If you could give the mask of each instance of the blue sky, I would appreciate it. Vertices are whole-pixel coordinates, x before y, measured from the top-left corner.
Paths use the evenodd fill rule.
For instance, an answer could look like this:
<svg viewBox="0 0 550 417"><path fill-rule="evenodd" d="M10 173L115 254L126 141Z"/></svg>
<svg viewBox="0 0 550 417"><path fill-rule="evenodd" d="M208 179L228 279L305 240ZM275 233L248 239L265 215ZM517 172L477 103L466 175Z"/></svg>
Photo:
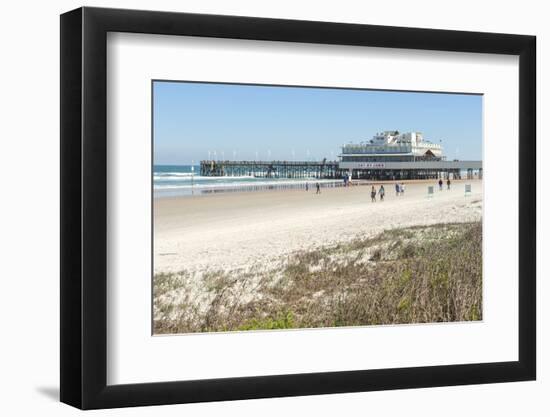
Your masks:
<svg viewBox="0 0 550 417"><path fill-rule="evenodd" d="M282 159L289 160L335 159L342 143L367 141L377 132L385 130L422 131L425 139L442 144L448 159L480 160L482 151L482 96L476 95L401 92L363 90L283 87L156 81L154 85L154 164L188 164L212 157L218 159L253 159L268 160Z"/></svg>

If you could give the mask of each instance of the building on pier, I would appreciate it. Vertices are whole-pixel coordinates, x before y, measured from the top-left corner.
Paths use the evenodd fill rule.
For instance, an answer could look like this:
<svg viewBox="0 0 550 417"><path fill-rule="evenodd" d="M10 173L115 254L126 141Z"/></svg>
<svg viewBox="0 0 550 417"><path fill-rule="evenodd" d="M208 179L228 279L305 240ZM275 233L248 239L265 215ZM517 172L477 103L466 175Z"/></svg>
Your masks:
<svg viewBox="0 0 550 417"><path fill-rule="evenodd" d="M384 131L375 135L368 141L356 144L352 143L343 145L340 157L339 168L348 172L351 178L384 180L407 179L461 178L464 176L469 179L482 178L482 161L447 161L443 153L442 145L425 140L421 132L411 132L401 133L397 131Z"/></svg>
<svg viewBox="0 0 550 417"><path fill-rule="evenodd" d="M381 133L377 133L371 140L357 144L350 143L342 146L342 152L340 156L342 162L411 162L427 160L432 161L444 160L442 145L430 142L423 139L422 133L416 132L399 133L398 131L386 131Z"/></svg>

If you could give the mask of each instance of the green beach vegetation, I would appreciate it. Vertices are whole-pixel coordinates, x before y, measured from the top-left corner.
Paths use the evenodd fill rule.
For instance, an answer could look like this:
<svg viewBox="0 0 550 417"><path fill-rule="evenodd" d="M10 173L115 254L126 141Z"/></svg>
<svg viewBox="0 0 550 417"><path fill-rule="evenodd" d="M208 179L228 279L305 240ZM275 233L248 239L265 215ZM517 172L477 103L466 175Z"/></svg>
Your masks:
<svg viewBox="0 0 550 417"><path fill-rule="evenodd" d="M448 223L388 230L369 238L356 237L345 242L297 252L268 265L252 265L245 269L206 272L198 274L187 271L154 275L154 334L332 327L467 321L482 320L482 222L467 223Z"/></svg>

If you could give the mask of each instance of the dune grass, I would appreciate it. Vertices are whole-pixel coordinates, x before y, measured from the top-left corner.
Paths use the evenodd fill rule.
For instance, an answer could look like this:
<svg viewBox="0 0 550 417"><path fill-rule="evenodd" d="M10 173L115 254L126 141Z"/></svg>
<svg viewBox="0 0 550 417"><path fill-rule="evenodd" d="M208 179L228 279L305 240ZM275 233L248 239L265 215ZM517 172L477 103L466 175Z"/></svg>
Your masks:
<svg viewBox="0 0 550 417"><path fill-rule="evenodd" d="M444 224L388 230L372 238L357 238L346 242L295 253L279 262L276 267L254 266L246 270L222 271L211 271L199 276L185 271L175 274L157 274L154 280L154 330L156 334L222 331L261 330L439 322L482 320L482 235L481 222L469 223Z"/></svg>

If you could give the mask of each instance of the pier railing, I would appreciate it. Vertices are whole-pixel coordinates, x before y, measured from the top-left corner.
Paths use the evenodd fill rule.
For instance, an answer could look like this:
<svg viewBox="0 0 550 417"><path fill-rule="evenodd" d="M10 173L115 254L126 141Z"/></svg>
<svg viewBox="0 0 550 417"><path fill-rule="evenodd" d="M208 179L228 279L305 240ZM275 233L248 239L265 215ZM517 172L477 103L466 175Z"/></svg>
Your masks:
<svg viewBox="0 0 550 417"><path fill-rule="evenodd" d="M214 176L218 177L227 176L250 176L260 178L277 178L300 179L314 178L319 179L336 179L343 178L345 171L340 169L337 161L240 161L218 160L205 160L200 162L200 176Z"/></svg>

